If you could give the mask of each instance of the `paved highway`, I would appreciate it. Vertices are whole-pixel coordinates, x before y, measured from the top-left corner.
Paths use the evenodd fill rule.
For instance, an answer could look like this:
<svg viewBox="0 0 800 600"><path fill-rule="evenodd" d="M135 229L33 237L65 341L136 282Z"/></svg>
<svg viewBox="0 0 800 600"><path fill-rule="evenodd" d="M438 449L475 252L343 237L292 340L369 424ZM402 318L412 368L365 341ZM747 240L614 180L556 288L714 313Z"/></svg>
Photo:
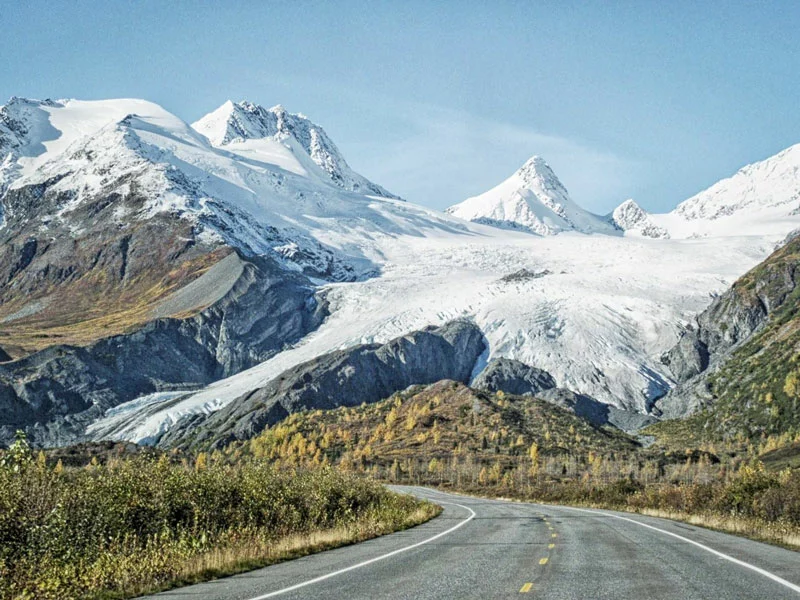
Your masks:
<svg viewBox="0 0 800 600"><path fill-rule="evenodd" d="M403 487L396 489L429 499L445 507L441 516L414 529L219 580L165 592L152 598L179 600L354 599L473 599L512 598L613 600L696 599L711 600L800 598L800 553L667 520L622 513L468 498L423 488Z"/></svg>

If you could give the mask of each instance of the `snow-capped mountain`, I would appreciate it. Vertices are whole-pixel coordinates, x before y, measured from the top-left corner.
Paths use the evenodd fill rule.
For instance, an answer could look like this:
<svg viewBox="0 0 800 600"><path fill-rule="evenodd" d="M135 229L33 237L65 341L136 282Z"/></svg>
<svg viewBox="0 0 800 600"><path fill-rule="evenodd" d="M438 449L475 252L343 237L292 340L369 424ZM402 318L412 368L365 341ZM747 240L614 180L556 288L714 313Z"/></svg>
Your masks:
<svg viewBox="0 0 800 600"><path fill-rule="evenodd" d="M800 145L794 145L765 160L745 166L732 176L716 183L705 190L682 202L670 213L648 215L648 220L657 227L666 230L672 238L686 239L691 238L756 235L777 235L786 230L786 223L800 212Z"/></svg>
<svg viewBox="0 0 800 600"><path fill-rule="evenodd" d="M609 216L610 220L621 230L630 235L638 235L643 237L658 238L666 238L670 237L668 231L654 223L649 213L643 209L632 199L628 199L619 205Z"/></svg>
<svg viewBox="0 0 800 600"><path fill-rule="evenodd" d="M308 148L321 161L327 150L333 171L324 171L305 150L301 126L268 140L283 153L257 152L249 157L217 146L179 118L155 104L140 100L78 101L43 101L14 99L2 108L2 172L0 240L0 347L22 361L0 367L0 412L22 421L0 421L0 441L36 413L52 429L35 434L53 443L76 433L71 429L133 395L157 392L164 386L207 383L262 361L316 327L327 310L324 299L315 297L316 286L327 281L350 281L375 275L382 259L380 239L464 230L464 226L434 212L375 194L376 190L349 191L367 181L336 158L335 146L306 120ZM53 403L46 389L65 390ZM286 169L287 156L303 168ZM110 372L104 362L114 355L115 366ZM17 369L27 369L23 385Z"/></svg>
<svg viewBox="0 0 800 600"><path fill-rule="evenodd" d="M689 239L693 238L750 235L776 235L785 230L786 219L800 213L800 143L767 159L744 167L731 177L723 180L681 203L670 213L648 213L632 200L626 200L604 219L577 206L570 198L566 189L543 159L535 156L506 181L486 192L447 209L448 213L463 219L509 229L516 229L547 235L568 231L657 238Z"/></svg>
<svg viewBox="0 0 800 600"><path fill-rule="evenodd" d="M336 146L323 129L301 114L288 113L280 104L269 109L244 101L236 103L228 101L217 109L194 123L192 127L210 140L213 145L224 148L243 157L272 162L301 175L321 175L343 189L360 193L398 199L396 196L352 170Z"/></svg>
<svg viewBox="0 0 800 600"><path fill-rule="evenodd" d="M649 215L632 203L625 203L612 221L579 208L544 161L536 157L498 187L452 208L449 215L396 199L348 168L332 141L306 118L245 103L227 103L192 126L158 106L142 100L78 101L13 101L1 109L0 146L5 184L0 199L6 217L0 230L0 346L27 359L0 366L0 413L4 397L50 405L49 388L68 391L54 410L83 410L107 436L149 440L184 415L217 410L298 364L331 351L367 342L382 342L459 317L474 320L488 341L488 358L510 357L551 373L559 385L621 407L645 411L673 384L660 356L675 344L684 324L800 224L800 215L789 215L791 202L764 209L769 225L753 227L755 206L727 217L690 219L681 214ZM28 364L24 388L15 388L14 364ZM668 230L671 238L641 239L650 225ZM154 338L163 354L158 361L147 360Z"/></svg>
<svg viewBox="0 0 800 600"><path fill-rule="evenodd" d="M720 181L707 189L681 203L674 212L689 220L707 219L714 220L746 211L776 208L788 208L790 212L800 210L800 144L788 148L765 160L745 166L731 177Z"/></svg>
<svg viewBox="0 0 800 600"><path fill-rule="evenodd" d="M542 235L551 235L566 231L614 234L616 229L600 217L583 209L573 202L567 190L543 158L534 155L514 174L499 185L480 195L468 199L447 209L447 213L466 220L498 227L523 230Z"/></svg>
<svg viewBox="0 0 800 600"><path fill-rule="evenodd" d="M324 131L304 117L289 114L279 108L268 110L249 103L227 104L199 122L197 130L155 104L140 100L38 102L14 99L0 114L6 115L3 140L5 187L21 187L46 183L51 193L62 195L52 214L34 216L46 223L69 223L69 215L79 206L115 192L125 197L135 192L143 201L135 207L120 205L115 217L118 223L160 214L175 214L194 224L205 238L230 245L251 254L273 254L285 260L288 265L324 279L351 279L373 269L371 234L417 231L419 208L399 209L391 194L350 169ZM443 219L432 215L425 225L436 227ZM73 223L68 226L79 233L82 224Z"/></svg>

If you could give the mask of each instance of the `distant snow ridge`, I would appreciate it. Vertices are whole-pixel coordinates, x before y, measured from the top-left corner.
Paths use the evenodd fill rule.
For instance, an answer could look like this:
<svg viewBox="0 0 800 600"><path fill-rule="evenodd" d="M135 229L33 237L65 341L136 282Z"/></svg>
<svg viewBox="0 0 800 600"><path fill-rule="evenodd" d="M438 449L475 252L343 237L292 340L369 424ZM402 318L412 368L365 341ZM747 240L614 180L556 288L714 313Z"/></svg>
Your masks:
<svg viewBox="0 0 800 600"><path fill-rule="evenodd" d="M745 166L730 178L724 179L705 190L681 203L674 212L689 220L706 219L715 219L734 214L745 209L755 210L783 206L794 209L800 207L800 144L796 144L765 160Z"/></svg>
<svg viewBox="0 0 800 600"><path fill-rule="evenodd" d="M541 235L552 235L566 231L575 231L590 233L618 234L615 227L598 216L583 209L573 202L567 190L543 158L534 155L515 173L501 184L482 194L468 199L447 209L448 213L466 220L512 229L521 229Z"/></svg>
<svg viewBox="0 0 800 600"><path fill-rule="evenodd" d="M395 199L399 198L351 169L336 146L323 129L301 114L288 113L281 104L268 109L246 101L235 103L228 101L219 108L193 124L193 128L208 138L213 145L238 153L248 153L262 151L274 152L276 149L260 148L245 143L250 140L272 140L288 145L288 149L294 151L303 150L313 162L334 184L349 191Z"/></svg>
<svg viewBox="0 0 800 600"><path fill-rule="evenodd" d="M628 199L618 206L609 217L613 223L627 234L639 235L644 237L657 238L669 238L670 234L666 229L655 224L648 213L643 209L632 199Z"/></svg>

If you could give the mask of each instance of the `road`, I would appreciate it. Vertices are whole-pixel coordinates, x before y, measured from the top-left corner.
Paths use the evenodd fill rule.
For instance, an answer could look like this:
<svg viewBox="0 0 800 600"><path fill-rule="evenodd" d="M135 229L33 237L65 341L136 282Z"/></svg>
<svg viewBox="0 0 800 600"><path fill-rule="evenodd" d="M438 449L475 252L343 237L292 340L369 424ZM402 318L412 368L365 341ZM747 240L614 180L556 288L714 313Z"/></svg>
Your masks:
<svg viewBox="0 0 800 600"><path fill-rule="evenodd" d="M223 579L169 591L151 598L179 600L354 599L478 599L509 598L617 600L692 599L715 600L800 598L800 553L663 519L621 513L471 498L423 488L397 487L401 491L427 498L445 507L443 513L434 520L410 530Z"/></svg>

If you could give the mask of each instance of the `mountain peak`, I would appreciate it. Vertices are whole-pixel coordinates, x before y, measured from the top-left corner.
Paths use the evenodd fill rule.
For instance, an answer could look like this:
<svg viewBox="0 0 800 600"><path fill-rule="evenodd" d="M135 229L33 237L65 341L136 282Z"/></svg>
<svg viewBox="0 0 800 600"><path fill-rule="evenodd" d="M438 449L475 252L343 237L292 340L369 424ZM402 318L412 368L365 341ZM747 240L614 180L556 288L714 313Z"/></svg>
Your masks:
<svg viewBox="0 0 800 600"><path fill-rule="evenodd" d="M541 190L554 193L559 196L568 197L568 192L545 159L538 155L534 155L514 174L521 179L525 187Z"/></svg>
<svg viewBox="0 0 800 600"><path fill-rule="evenodd" d="M481 195L473 197L447 209L448 213L464 219L504 228L519 229L542 235L551 235L566 231L578 231L586 233L601 233L614 234L616 229L600 217L584 210L572 201L567 190L542 156L534 155L510 177L502 183Z"/></svg>
<svg viewBox="0 0 800 600"><path fill-rule="evenodd" d="M796 144L764 160L744 166L733 175L716 183L707 189L679 204L674 212L688 220L714 220L748 210L761 211L765 209L778 209L786 207L792 210L800 209L800 144Z"/></svg>
<svg viewBox="0 0 800 600"><path fill-rule="evenodd" d="M318 173L321 168L321 176L340 188L364 194L393 198L397 197L352 170L334 143L323 129L301 114L288 112L280 103L269 109L248 101L228 102L191 125L195 130L205 136L214 146L221 147L232 152L246 154L250 158L259 153L259 149L254 148L252 142L267 140L260 155L265 161L275 160L275 141L284 146L279 152L294 154L294 159L307 165L307 169ZM251 142L246 148L243 142Z"/></svg>
<svg viewBox="0 0 800 600"><path fill-rule="evenodd" d="M534 155L528 159L521 168L520 170L524 170L537 169L535 170L544 169L551 170L548 164L544 158L538 155Z"/></svg>
<svg viewBox="0 0 800 600"><path fill-rule="evenodd" d="M644 237L657 238L669 238L670 236L667 230L653 222L650 214L639 206L633 199L628 199L623 202L613 211L609 217L611 222L621 230L628 234L636 235Z"/></svg>

